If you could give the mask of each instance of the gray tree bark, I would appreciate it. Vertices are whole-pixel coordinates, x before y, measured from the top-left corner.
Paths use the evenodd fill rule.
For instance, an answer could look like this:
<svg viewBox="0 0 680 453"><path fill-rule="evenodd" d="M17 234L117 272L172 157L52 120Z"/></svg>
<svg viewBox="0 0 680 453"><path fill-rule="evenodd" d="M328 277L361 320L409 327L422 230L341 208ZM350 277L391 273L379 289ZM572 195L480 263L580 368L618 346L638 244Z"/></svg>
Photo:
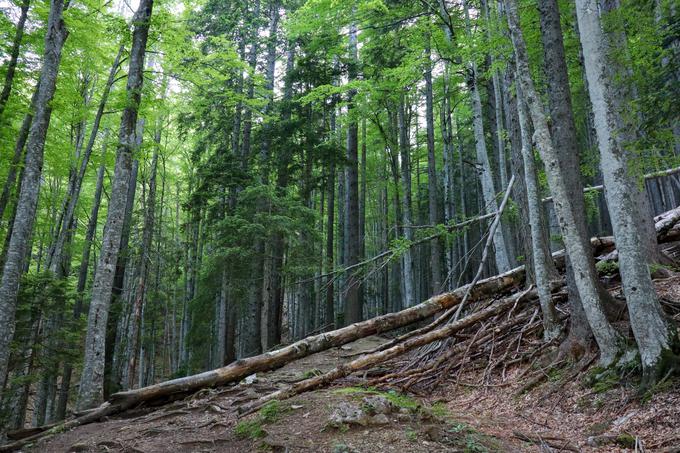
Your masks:
<svg viewBox="0 0 680 453"><path fill-rule="evenodd" d="M356 118L352 118L349 123L347 129L346 152L347 163L346 172L346 191L345 195L346 211L345 235L346 255L345 266L351 266L359 262L360 254L359 221L359 187L358 164L358 124ZM345 294L345 325L353 324L363 319L363 306L360 294L360 285L359 278L353 271L347 274ZM350 26L349 45L348 51L351 61L349 65L348 78L351 82L358 77L357 28L353 22ZM354 101L355 91L350 91L348 105L350 115L354 115Z"/></svg>
<svg viewBox="0 0 680 453"><path fill-rule="evenodd" d="M533 260L536 284L543 316L544 340L549 341L557 337L561 331L557 314L551 297L550 282L555 276L550 274L549 262L552 265L552 257L545 241L541 240L545 234L545 226L542 215L542 207L541 198L539 194L533 150L530 135L527 110L521 92L521 87L517 86L518 113L522 142L522 151L529 218L531 230L531 240L533 251Z"/></svg>
<svg viewBox="0 0 680 453"><path fill-rule="evenodd" d="M426 124L427 132L428 168L428 210L429 222L432 226L440 223L439 189L436 166L434 126L432 71L430 40L430 36L426 36L427 43L425 51L427 59L425 72ZM430 252L431 294L438 294L442 289L441 248L441 242L438 238L430 242ZM445 149L444 152L448 153L450 149Z"/></svg>
<svg viewBox="0 0 680 453"><path fill-rule="evenodd" d="M612 62L607 58L611 43L601 26L597 3L593 0L576 0L578 22L585 61L585 67L601 158L601 167L604 180L607 203L619 255L619 266L631 324L639 350L643 369L643 387L653 384L668 370L676 366L680 349L676 328L666 320L651 279L649 267L649 251L645 245L648 241L645 225L650 220L645 218L648 214L639 202L641 190L635 178L631 176L626 153L620 130L622 123L611 76Z"/></svg>
<svg viewBox="0 0 680 453"><path fill-rule="evenodd" d="M397 116L399 135L400 166L401 184L403 192L401 199L402 209L401 209L404 238L408 241L412 241L414 236L412 226L412 187L410 155L410 136L409 125L406 119L406 114L405 95L402 94L402 98L398 106ZM402 253L403 307L410 307L416 304L414 263L413 253L410 247Z"/></svg>
<svg viewBox="0 0 680 453"><path fill-rule="evenodd" d="M480 176L484 201L487 212L497 212L498 206L492 170L488 155L485 139L481 98L478 86L478 72L476 63L472 60L469 64L468 85L470 92L472 108L474 132L477 156L477 161L481 168ZM498 273L502 273L510 269L511 266L506 241L503 232L503 228L498 228L494 235L495 260ZM466 19L466 32L470 36L469 12L467 2L463 1Z"/></svg>
<svg viewBox="0 0 680 453"><path fill-rule="evenodd" d="M83 366L78 402L78 408L82 410L94 407L101 403L103 398L106 329L116 265L122 232L124 214L127 197L132 155L135 145L135 132L143 82L144 61L153 5L153 0L141 0L133 20L134 26L127 85L127 100L126 107L122 115L113 184L110 195L109 207L97 270L94 279L89 314Z"/></svg>
<svg viewBox="0 0 680 453"><path fill-rule="evenodd" d="M10 58L6 70L4 83L2 91L0 94L0 119L2 117L13 87L14 79L24 33L28 13L30 4L30 0L23 0L20 7L20 15L16 27L15 34L9 54Z"/></svg>
<svg viewBox="0 0 680 453"><path fill-rule="evenodd" d="M28 246L32 235L40 187L45 142L52 112L51 103L54 96L63 47L68 34L63 18L63 14L65 7L64 0L51 0L47 28L43 61L36 99L36 107L26 145L26 157L22 181L16 208L16 215L14 219L0 286L0 388L4 387L10 351L10 344L13 336L16 307L21 272L27 255L30 251Z"/></svg>
<svg viewBox="0 0 680 453"><path fill-rule="evenodd" d="M580 172L580 155L572 105L560 17L560 10L557 0L541 0L538 4L545 74L551 74L547 79L547 88L549 112L552 121L550 125L553 142L557 150L556 159L565 180L567 189L576 213L576 229L581 237L588 239L588 231L586 221L585 202ZM569 292L569 301L573 315L570 319L570 327L565 347L571 350L585 350L590 335L590 331L573 274L573 268L567 255L566 273Z"/></svg>
<svg viewBox="0 0 680 453"><path fill-rule="evenodd" d="M535 130L533 138L544 162L549 183L567 252L574 268L575 280L588 320L600 349L600 362L607 367L617 359L622 347L622 339L607 319L601 305L597 287L597 275L590 255L590 243L580 235L577 227L578 215L568 192L568 187L560 168L556 150L553 144L543 106L534 86L529 67L526 46L521 32L518 9L516 0L507 0L507 18L513 44L517 66L517 77L529 109Z"/></svg>

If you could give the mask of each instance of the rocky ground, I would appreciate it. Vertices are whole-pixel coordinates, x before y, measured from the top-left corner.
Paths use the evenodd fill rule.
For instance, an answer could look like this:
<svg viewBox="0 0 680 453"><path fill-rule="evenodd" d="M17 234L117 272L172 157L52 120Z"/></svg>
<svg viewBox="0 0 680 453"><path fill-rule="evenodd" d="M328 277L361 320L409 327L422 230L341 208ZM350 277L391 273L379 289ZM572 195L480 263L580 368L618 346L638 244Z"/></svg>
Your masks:
<svg viewBox="0 0 680 453"><path fill-rule="evenodd" d="M645 451L680 452L680 381L669 379L650 392L640 396L632 376L599 375L595 380L594 356L577 364L562 363L549 365L550 356L529 363L520 363L490 372L473 364L459 369L445 384L426 394L404 395L393 390L360 387L374 371L339 382L335 387L304 394L282 402L271 403L255 414L239 418L235 408L281 387L325 371L387 341L383 338L369 337L339 348L312 355L273 372L252 376L237 385L215 389L207 389L188 398L159 408L140 408L110 419L56 434L24 449L33 452L258 452L262 451L285 452L524 452L573 451L594 452ZM657 281L657 288L665 304L680 304L680 277ZM414 357L408 357L386 365L393 370ZM612 291L616 297L618 290L614 284Z"/></svg>

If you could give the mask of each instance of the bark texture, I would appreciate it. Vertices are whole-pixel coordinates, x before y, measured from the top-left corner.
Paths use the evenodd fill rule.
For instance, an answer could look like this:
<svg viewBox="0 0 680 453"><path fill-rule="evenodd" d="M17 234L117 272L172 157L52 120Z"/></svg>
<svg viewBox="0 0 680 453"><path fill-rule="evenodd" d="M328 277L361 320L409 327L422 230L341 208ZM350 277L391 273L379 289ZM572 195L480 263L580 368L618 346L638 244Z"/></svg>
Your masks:
<svg viewBox="0 0 680 453"><path fill-rule="evenodd" d="M121 237L131 169L132 154L135 146L137 120L143 82L144 61L153 5L153 0L141 0L133 20L134 26L127 85L127 105L122 115L113 184L111 191L109 205L99 261L93 284L88 320L83 369L78 400L79 409L88 409L99 405L103 399L106 328Z"/></svg>
<svg viewBox="0 0 680 453"><path fill-rule="evenodd" d="M555 205L555 208L568 255L574 270L576 284L590 325L593 331L601 353L600 360L603 365L610 365L618 356L622 347L622 339L607 319L601 305L597 282L597 275L590 254L590 243L577 231L578 214L568 193L568 187L559 165L557 154L551 138L547 117L543 109L543 105L534 86L529 67L526 46L520 27L517 0L507 0L507 18L516 58L517 68L516 76L529 109L535 130L533 138L544 162L548 181Z"/></svg>
<svg viewBox="0 0 680 453"><path fill-rule="evenodd" d="M0 287L0 388L4 387L15 321L16 305L21 274L27 255L30 251L30 245L40 189L45 141L52 113L51 102L54 96L63 47L68 34L63 18L65 6L64 0L51 0L45 43L43 62L35 101L35 110L26 145L26 156L22 180L4 266Z"/></svg>
<svg viewBox="0 0 680 453"><path fill-rule="evenodd" d="M576 0L577 17L580 30L590 97L594 115L595 126L601 158L601 167L604 180L605 192L619 257L619 266L631 324L639 350L643 369L643 385L647 386L657 381L669 367L676 366L678 346L677 330L666 320L650 275L648 250L645 245L648 241L646 224L651 220L644 217L648 215L639 199L641 190L635 178L631 176L620 128L623 124L620 118L614 93L613 81L610 76L611 64L607 56L611 43L602 28L596 2L592 0Z"/></svg>

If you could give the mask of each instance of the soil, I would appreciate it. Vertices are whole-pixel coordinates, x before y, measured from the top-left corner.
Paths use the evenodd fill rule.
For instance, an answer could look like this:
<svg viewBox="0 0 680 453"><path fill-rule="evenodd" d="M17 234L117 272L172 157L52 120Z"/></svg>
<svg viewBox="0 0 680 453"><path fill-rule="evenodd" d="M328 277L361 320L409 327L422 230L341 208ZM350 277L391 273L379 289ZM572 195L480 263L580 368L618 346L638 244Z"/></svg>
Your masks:
<svg viewBox="0 0 680 453"><path fill-rule="evenodd" d="M355 375L339 383L336 387L314 391L269 406L257 413L239 419L237 406L316 373L327 371L361 353L372 349L389 340L379 337L368 337L342 347L312 355L273 372L252 376L237 385L202 391L188 398L157 408L142 407L103 421L56 434L24 449L33 452L125 452L129 453L180 452L318 452L341 453L390 452L541 452L556 451L611 452L640 451L680 452L680 383L676 380L665 381L650 393L640 396L633 379L605 378L594 384L588 378L594 374L591 360L551 367L541 362L518 364L494 374L470 367L430 394L405 396L392 391L359 388L367 376ZM358 425L348 424L333 425L329 421L331 414L345 403L363 408L365 397L377 395L392 401L393 408L379 424ZM680 306L680 276L656 282L663 303ZM528 391L521 392L527 381L545 373L545 379ZM618 288L610 289L616 297Z"/></svg>

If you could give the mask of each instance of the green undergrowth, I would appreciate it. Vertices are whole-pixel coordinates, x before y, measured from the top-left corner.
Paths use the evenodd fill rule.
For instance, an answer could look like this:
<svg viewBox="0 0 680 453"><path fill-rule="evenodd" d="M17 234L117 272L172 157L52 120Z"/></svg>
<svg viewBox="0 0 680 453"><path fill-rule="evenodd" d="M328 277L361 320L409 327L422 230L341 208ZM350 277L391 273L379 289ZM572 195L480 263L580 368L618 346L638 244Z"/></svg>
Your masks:
<svg viewBox="0 0 680 453"><path fill-rule="evenodd" d="M284 405L277 401L270 401L260 409L256 418L255 419L243 420L238 423L234 429L234 434L239 438L244 439L248 438L254 440L265 437L264 424L273 423L279 420L280 416L284 413L290 410L290 407Z"/></svg>
<svg viewBox="0 0 680 453"><path fill-rule="evenodd" d="M462 449L466 453L477 453L498 452L502 451L500 444L494 438L481 433L464 423L455 423L449 428L449 432L456 434L460 436L455 446Z"/></svg>
<svg viewBox="0 0 680 453"><path fill-rule="evenodd" d="M335 390L335 394L348 395L377 395L383 397L399 408L403 408L411 410L416 410L422 406L418 401L408 396L392 390L388 391L380 391L373 387L361 388L363 387L346 387Z"/></svg>

